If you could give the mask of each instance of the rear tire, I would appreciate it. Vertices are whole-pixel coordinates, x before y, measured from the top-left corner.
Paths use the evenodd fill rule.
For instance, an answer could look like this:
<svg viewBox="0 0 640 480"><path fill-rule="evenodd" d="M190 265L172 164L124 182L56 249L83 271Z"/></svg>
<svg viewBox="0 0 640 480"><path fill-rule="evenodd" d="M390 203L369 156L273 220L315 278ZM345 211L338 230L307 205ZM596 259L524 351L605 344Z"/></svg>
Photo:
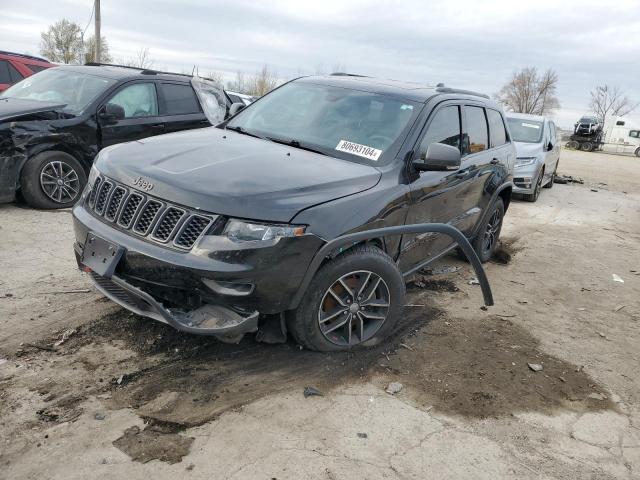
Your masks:
<svg viewBox="0 0 640 480"><path fill-rule="evenodd" d="M480 260L484 263L491 259L496 249L504 217L504 203L501 197L497 197L484 219L479 229L479 233L473 240L472 245Z"/></svg>
<svg viewBox="0 0 640 480"><path fill-rule="evenodd" d="M396 329L405 300L405 286L403 277L395 262L381 250L372 246L357 246L323 265L315 275L297 309L288 313L287 323L288 329L299 344L310 350L325 351L342 351L361 346L372 346L384 341Z"/></svg>
<svg viewBox="0 0 640 480"><path fill-rule="evenodd" d="M40 209L59 209L73 206L80 197L82 190L87 182L87 177L84 169L80 162L67 153L58 151L47 151L28 159L22 170L20 178L21 192L24 199L30 206Z"/></svg>
<svg viewBox="0 0 640 480"><path fill-rule="evenodd" d="M636 157L640 157L640 148L636 149L635 153Z"/></svg>
<svg viewBox="0 0 640 480"><path fill-rule="evenodd" d="M585 142L581 144L580 143L580 148L582 151L589 152L593 150L593 144L590 142Z"/></svg>
<svg viewBox="0 0 640 480"><path fill-rule="evenodd" d="M572 149L576 149L576 150L580 148L580 146L579 142L575 141L570 141L566 144L566 148Z"/></svg>

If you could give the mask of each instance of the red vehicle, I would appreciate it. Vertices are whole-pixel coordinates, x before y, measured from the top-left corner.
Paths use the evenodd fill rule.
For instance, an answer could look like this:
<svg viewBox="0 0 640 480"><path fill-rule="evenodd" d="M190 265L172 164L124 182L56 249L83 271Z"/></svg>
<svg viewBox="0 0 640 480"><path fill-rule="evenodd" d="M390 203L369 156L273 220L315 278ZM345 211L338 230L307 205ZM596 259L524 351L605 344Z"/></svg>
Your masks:
<svg viewBox="0 0 640 480"><path fill-rule="evenodd" d="M10 86L31 75L45 69L56 66L44 58L10 52L0 51L0 92L4 91Z"/></svg>

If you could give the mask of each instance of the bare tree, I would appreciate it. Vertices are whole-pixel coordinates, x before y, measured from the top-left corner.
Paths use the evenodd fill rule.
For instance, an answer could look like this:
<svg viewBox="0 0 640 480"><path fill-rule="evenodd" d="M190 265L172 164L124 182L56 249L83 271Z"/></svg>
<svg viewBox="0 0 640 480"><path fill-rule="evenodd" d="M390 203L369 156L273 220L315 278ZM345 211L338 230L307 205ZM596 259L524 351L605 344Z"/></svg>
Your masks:
<svg viewBox="0 0 640 480"><path fill-rule="evenodd" d="M266 63L262 68L262 69L250 78L249 83L248 91L251 95L262 96L275 88L278 83L278 77L275 71L271 71Z"/></svg>
<svg viewBox="0 0 640 480"><path fill-rule="evenodd" d="M623 116L628 114L637 108L639 104L633 102L617 87L612 87L606 85L597 86L589 93L591 94L590 107L595 115L599 118L603 125L609 116Z"/></svg>
<svg viewBox="0 0 640 480"><path fill-rule="evenodd" d="M83 46L81 37L82 29L80 25L63 18L52 25L48 27L47 31L41 33L40 53L53 62L63 63L67 64L72 63L76 63L82 60Z"/></svg>
<svg viewBox="0 0 640 480"><path fill-rule="evenodd" d="M204 77L211 80L220 85L224 85L224 76L222 72L216 71L211 71Z"/></svg>
<svg viewBox="0 0 640 480"><path fill-rule="evenodd" d="M541 115L550 113L561 106L556 94L558 79L557 73L551 69L546 70L542 75L538 75L536 67L528 67L518 72L514 72L508 83L501 88L500 92L493 95L509 109L515 112Z"/></svg>
<svg viewBox="0 0 640 480"><path fill-rule="evenodd" d="M120 60L119 63L123 65L137 68L148 69L152 68L154 61L150 56L150 51L148 47L143 47L138 50L134 56L124 59Z"/></svg>
<svg viewBox="0 0 640 480"><path fill-rule="evenodd" d="M84 43L84 63L89 63L95 61L95 36L91 35ZM101 36L100 54L102 63L112 63L113 59L110 54L108 43L106 37Z"/></svg>

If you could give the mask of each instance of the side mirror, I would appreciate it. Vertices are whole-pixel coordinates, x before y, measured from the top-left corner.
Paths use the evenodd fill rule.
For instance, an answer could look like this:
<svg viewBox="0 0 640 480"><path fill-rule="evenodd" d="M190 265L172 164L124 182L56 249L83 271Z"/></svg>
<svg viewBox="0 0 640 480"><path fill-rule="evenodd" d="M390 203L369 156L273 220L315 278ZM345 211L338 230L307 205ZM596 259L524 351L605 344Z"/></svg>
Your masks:
<svg viewBox="0 0 640 480"><path fill-rule="evenodd" d="M231 117L235 115L240 111L246 107L245 103L237 102L231 105L229 111L229 117Z"/></svg>
<svg viewBox="0 0 640 480"><path fill-rule="evenodd" d="M550 141L547 145L547 150L549 151L553 150L554 146L552 142Z"/></svg>
<svg viewBox="0 0 640 480"><path fill-rule="evenodd" d="M459 169L461 162L461 155L459 149L456 147L440 143L433 143L429 145L424 159L417 159L413 161L413 166L419 171L446 171Z"/></svg>
<svg viewBox="0 0 640 480"><path fill-rule="evenodd" d="M123 107L119 105L111 103L108 103L102 107L99 112L99 117L104 120L110 122L115 122L121 120L125 118L125 112Z"/></svg>

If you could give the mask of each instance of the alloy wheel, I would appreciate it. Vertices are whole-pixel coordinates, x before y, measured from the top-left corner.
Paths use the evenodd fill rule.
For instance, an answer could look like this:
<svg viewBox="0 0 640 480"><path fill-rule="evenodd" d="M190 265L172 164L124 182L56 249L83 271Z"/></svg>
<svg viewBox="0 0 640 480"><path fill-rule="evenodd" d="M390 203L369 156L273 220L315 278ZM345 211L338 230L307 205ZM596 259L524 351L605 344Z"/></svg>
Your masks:
<svg viewBox="0 0 640 480"><path fill-rule="evenodd" d="M386 320L390 309L390 295L388 286L380 276L370 271L361 270L352 272L342 276L330 286L323 296L318 312L318 323L321 332L326 339L335 344L343 346L353 346L364 342L372 338L380 329Z"/></svg>
<svg viewBox="0 0 640 480"><path fill-rule="evenodd" d="M490 253L496 242L498 238L500 232L502 220L502 216L499 210L497 208L491 216L485 230L483 240L482 248L484 254Z"/></svg>
<svg viewBox="0 0 640 480"><path fill-rule="evenodd" d="M40 176L40 184L43 191L54 202L63 204L71 202L78 197L80 189L80 179L75 169L68 164L62 161L51 161L42 168Z"/></svg>

